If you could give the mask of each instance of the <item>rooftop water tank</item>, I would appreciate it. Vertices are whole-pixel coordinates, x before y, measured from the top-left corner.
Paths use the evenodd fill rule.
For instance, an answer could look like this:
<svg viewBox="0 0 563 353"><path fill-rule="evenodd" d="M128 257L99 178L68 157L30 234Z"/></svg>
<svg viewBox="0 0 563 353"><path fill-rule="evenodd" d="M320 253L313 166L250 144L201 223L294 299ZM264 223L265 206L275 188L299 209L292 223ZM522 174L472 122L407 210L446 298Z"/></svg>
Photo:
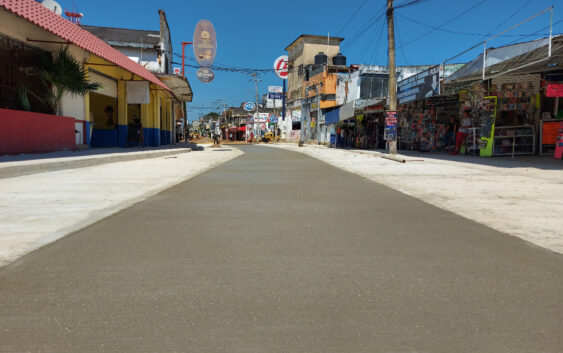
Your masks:
<svg viewBox="0 0 563 353"><path fill-rule="evenodd" d="M337 53L337 55L332 58L332 64L336 66L346 66L346 57L341 53Z"/></svg>
<svg viewBox="0 0 563 353"><path fill-rule="evenodd" d="M323 65L327 64L328 60L328 56L322 52L318 52L320 53L316 55L314 59L315 63L315 65Z"/></svg>

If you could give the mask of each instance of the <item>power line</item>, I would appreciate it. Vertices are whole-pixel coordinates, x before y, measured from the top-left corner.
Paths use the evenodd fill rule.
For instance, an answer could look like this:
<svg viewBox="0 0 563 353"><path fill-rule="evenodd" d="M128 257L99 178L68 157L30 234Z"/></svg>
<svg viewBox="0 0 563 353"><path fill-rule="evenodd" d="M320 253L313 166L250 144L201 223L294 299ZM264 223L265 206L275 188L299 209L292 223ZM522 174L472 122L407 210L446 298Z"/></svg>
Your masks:
<svg viewBox="0 0 563 353"><path fill-rule="evenodd" d="M477 33L465 32L455 31L429 25L416 20L409 17L401 14L397 14L398 17L401 17L407 20L422 26L433 29L438 31L460 35L475 36L484 37L492 35L490 34ZM528 34L503 34L503 36L516 37L525 37L530 35Z"/></svg>
<svg viewBox="0 0 563 353"><path fill-rule="evenodd" d="M384 11L386 6L383 6L379 12L381 13L378 17L373 20L367 22L365 25L361 26L359 31L355 33L355 34L352 38L352 39L346 41L343 45L344 48L350 48L351 45L358 39L364 35L370 29L375 25L384 17L385 13Z"/></svg>
<svg viewBox="0 0 563 353"><path fill-rule="evenodd" d="M427 0L412 0L408 2L400 5L394 6L394 8L395 10L401 8L407 7L425 1L429 1Z"/></svg>
<svg viewBox="0 0 563 353"><path fill-rule="evenodd" d="M337 36L341 34L342 32L348 25L358 13L361 9L367 2L369 0L364 0L359 7L348 20L340 30L337 34Z"/></svg>
<svg viewBox="0 0 563 353"><path fill-rule="evenodd" d="M481 5L487 1L488 0L481 0L476 4L465 10L461 12L452 18L443 23L436 28L431 29L431 30L426 32L418 37L405 43L403 46L406 46L418 40L440 28L452 22L463 15Z"/></svg>
<svg viewBox="0 0 563 353"><path fill-rule="evenodd" d="M408 66L408 61L405 54L404 47L401 40L399 28L397 18L395 18L395 21L394 21L396 29L397 36L402 54L404 60L406 65Z"/></svg>
<svg viewBox="0 0 563 353"><path fill-rule="evenodd" d="M483 36L482 37L480 40L484 39L486 37L491 35L499 28L512 18L532 2L534 0L530 0L527 2L518 9L512 14L499 24L487 34Z"/></svg>

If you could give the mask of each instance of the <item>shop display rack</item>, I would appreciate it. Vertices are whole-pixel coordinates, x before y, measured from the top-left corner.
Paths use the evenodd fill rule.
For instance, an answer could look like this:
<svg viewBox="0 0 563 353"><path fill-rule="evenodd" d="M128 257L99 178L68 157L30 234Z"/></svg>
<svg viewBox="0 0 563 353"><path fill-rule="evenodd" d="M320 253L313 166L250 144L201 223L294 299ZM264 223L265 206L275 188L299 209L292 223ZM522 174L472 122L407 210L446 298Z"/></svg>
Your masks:
<svg viewBox="0 0 563 353"><path fill-rule="evenodd" d="M533 126L510 126L500 127L496 126L495 129L493 149L495 155L512 155L513 151L515 155L530 154L535 154L535 135Z"/></svg>

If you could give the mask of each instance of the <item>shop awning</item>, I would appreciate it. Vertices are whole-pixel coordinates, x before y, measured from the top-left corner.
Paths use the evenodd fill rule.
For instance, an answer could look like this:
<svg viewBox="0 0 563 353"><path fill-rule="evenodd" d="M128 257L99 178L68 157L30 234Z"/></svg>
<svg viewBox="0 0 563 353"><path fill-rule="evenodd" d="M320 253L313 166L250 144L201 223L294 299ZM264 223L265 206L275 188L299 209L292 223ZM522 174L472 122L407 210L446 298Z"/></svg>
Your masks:
<svg viewBox="0 0 563 353"><path fill-rule="evenodd" d="M340 108L337 108L325 114L325 124L333 124L339 122L340 114Z"/></svg>
<svg viewBox="0 0 563 353"><path fill-rule="evenodd" d="M552 43L552 58L547 57L548 52L549 38L540 39L528 42L518 43L497 48L488 49L486 53L485 66L486 77L498 75L519 68L518 73L545 72L558 69L558 64L551 65L553 62L558 63L561 57L561 49L563 49L563 36L553 36ZM483 65L483 54L481 53L478 57L465 65L444 80L446 83L464 81L478 80L482 79Z"/></svg>
<svg viewBox="0 0 563 353"><path fill-rule="evenodd" d="M188 102L192 102L193 96L193 92L187 78L172 74L157 74L156 76L172 91L179 101Z"/></svg>
<svg viewBox="0 0 563 353"><path fill-rule="evenodd" d="M354 100L350 102L345 104L339 109L339 121L347 120L353 118L354 116Z"/></svg>

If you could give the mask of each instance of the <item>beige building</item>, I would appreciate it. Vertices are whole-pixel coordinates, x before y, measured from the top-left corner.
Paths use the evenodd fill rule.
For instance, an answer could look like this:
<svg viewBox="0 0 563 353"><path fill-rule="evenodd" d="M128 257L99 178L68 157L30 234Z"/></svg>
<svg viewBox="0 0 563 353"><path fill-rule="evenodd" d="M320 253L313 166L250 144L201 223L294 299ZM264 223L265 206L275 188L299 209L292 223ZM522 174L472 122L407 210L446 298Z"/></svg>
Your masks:
<svg viewBox="0 0 563 353"><path fill-rule="evenodd" d="M340 43L345 39L343 38L313 35L302 35L285 48L288 53L288 66L289 70L288 85L288 101L291 102L302 98L302 85L303 81L308 81L305 77L305 66L315 64L315 56L321 52L328 56L329 63L331 58L340 52Z"/></svg>

